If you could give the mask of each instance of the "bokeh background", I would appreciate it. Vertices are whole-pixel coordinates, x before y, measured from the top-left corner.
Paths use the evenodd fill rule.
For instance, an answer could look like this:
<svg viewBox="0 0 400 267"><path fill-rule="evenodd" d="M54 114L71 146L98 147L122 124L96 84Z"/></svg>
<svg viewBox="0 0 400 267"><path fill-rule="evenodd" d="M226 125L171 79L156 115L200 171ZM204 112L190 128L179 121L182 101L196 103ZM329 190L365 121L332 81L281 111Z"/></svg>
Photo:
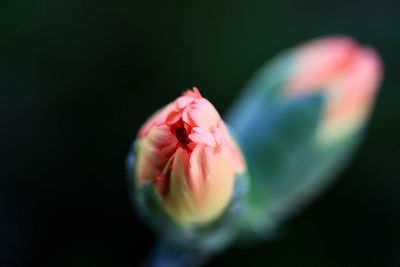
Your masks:
<svg viewBox="0 0 400 267"><path fill-rule="evenodd" d="M351 1L347 0L325 1L298 0L262 1L131 1L79 0L57 1L0 0L0 101L1 105L0 254L0 266L136 266L144 259L156 240L131 209L124 171L124 158L140 126L152 112L175 98L185 89L196 86L223 114L253 72L264 62L283 49L317 36L340 33L354 36L362 42L374 46L382 55L386 68L385 78L367 136L354 160L330 189L303 212L284 225L275 240L248 247L230 249L210 262L208 266L400 266L400 124L399 91L400 1Z"/></svg>

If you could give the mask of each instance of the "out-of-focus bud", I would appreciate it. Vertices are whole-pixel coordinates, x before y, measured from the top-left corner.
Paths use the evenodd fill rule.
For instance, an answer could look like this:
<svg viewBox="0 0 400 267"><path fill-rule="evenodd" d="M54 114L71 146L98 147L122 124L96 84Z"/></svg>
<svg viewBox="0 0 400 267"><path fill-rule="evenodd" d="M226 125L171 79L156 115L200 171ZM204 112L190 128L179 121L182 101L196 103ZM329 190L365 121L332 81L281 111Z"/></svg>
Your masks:
<svg viewBox="0 0 400 267"><path fill-rule="evenodd" d="M136 151L135 184L138 189L149 183L155 187L164 209L171 218L177 223L184 226L201 225L211 222L220 216L227 207L232 197L236 175L244 171L245 163L240 151L228 132L227 128L216 110L210 102L201 96L197 88L187 91L180 97L153 115L140 129L137 139Z"/></svg>
<svg viewBox="0 0 400 267"><path fill-rule="evenodd" d="M247 221L255 236L267 236L275 231L275 227L298 211L330 184L350 159L360 141L382 78L383 69L380 57L374 49L360 45L350 37L340 36L332 36L312 40L284 51L260 68L231 109L226 121L231 126L246 157L248 169L252 176L252 190L249 196L252 209L252 214Z"/></svg>
<svg viewBox="0 0 400 267"><path fill-rule="evenodd" d="M289 96L296 97L323 91L326 96L326 101L321 124L317 133L318 142L327 144L346 137L359 129L364 123L370 112L374 98L382 77L382 65L378 55L372 48L359 46L352 38L336 36L313 40L306 43L294 50L293 59L287 80L283 88Z"/></svg>

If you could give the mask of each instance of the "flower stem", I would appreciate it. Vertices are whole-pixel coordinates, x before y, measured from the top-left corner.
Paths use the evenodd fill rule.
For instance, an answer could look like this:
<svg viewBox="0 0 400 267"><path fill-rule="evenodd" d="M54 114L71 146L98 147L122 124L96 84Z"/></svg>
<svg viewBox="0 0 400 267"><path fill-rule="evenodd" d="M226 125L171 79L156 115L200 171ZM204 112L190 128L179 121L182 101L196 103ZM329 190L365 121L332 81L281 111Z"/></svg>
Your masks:
<svg viewBox="0 0 400 267"><path fill-rule="evenodd" d="M211 254L203 251L197 250L178 250L160 241L153 249L148 256L142 267L182 267L186 266L197 267L201 266L207 262L210 258Z"/></svg>

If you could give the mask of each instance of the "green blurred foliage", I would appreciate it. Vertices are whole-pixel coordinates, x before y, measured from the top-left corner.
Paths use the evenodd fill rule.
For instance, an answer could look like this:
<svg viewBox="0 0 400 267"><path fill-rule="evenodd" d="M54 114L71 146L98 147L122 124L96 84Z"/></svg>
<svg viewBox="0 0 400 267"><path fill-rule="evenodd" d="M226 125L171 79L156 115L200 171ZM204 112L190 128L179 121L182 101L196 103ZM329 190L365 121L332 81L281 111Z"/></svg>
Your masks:
<svg viewBox="0 0 400 267"><path fill-rule="evenodd" d="M172 100L188 87L196 86L223 114L252 73L262 64L280 51L305 40L323 35L340 33L354 36L363 43L371 44L381 53L386 68L384 81L366 139L353 163L347 168L340 179L326 194L282 229L276 240L251 247L231 249L211 262L210 266L396 266L400 263L397 249L400 245L400 190L398 158L400 150L400 114L398 106L400 77L398 71L400 36L400 3L396 1L310 1L303 0L257 1L53 1L0 0L0 59L1 147L2 177L0 187L0 266L134 266L140 263L153 245L154 237L131 209L124 172L124 159L137 130L152 112Z"/></svg>

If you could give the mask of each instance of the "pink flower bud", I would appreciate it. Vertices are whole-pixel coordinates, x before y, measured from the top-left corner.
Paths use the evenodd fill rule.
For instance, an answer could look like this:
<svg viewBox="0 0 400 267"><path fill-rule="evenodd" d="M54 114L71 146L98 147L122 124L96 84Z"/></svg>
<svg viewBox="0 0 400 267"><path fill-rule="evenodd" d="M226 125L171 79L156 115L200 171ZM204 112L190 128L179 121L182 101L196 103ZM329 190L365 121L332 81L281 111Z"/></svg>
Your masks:
<svg viewBox="0 0 400 267"><path fill-rule="evenodd" d="M292 97L318 92L322 90L326 94L327 98L321 126L318 133L318 137L321 142L326 143L345 137L359 129L368 117L370 111L378 88L382 77L382 64L379 56L373 48L359 46L353 39L346 37L335 36L315 40L305 43L295 50L294 57L294 62L290 71L289 78L285 86L287 89L286 93Z"/></svg>
<svg viewBox="0 0 400 267"><path fill-rule="evenodd" d="M141 128L138 135L138 148L136 154L137 158L135 176L135 184L140 188L145 183L152 183L157 190L167 212L175 221L183 225L207 223L218 217L228 205L231 198L236 174L242 172L246 167L240 151L232 139L225 124L211 103L201 96L196 87L193 91L189 90L180 97L153 115Z"/></svg>

